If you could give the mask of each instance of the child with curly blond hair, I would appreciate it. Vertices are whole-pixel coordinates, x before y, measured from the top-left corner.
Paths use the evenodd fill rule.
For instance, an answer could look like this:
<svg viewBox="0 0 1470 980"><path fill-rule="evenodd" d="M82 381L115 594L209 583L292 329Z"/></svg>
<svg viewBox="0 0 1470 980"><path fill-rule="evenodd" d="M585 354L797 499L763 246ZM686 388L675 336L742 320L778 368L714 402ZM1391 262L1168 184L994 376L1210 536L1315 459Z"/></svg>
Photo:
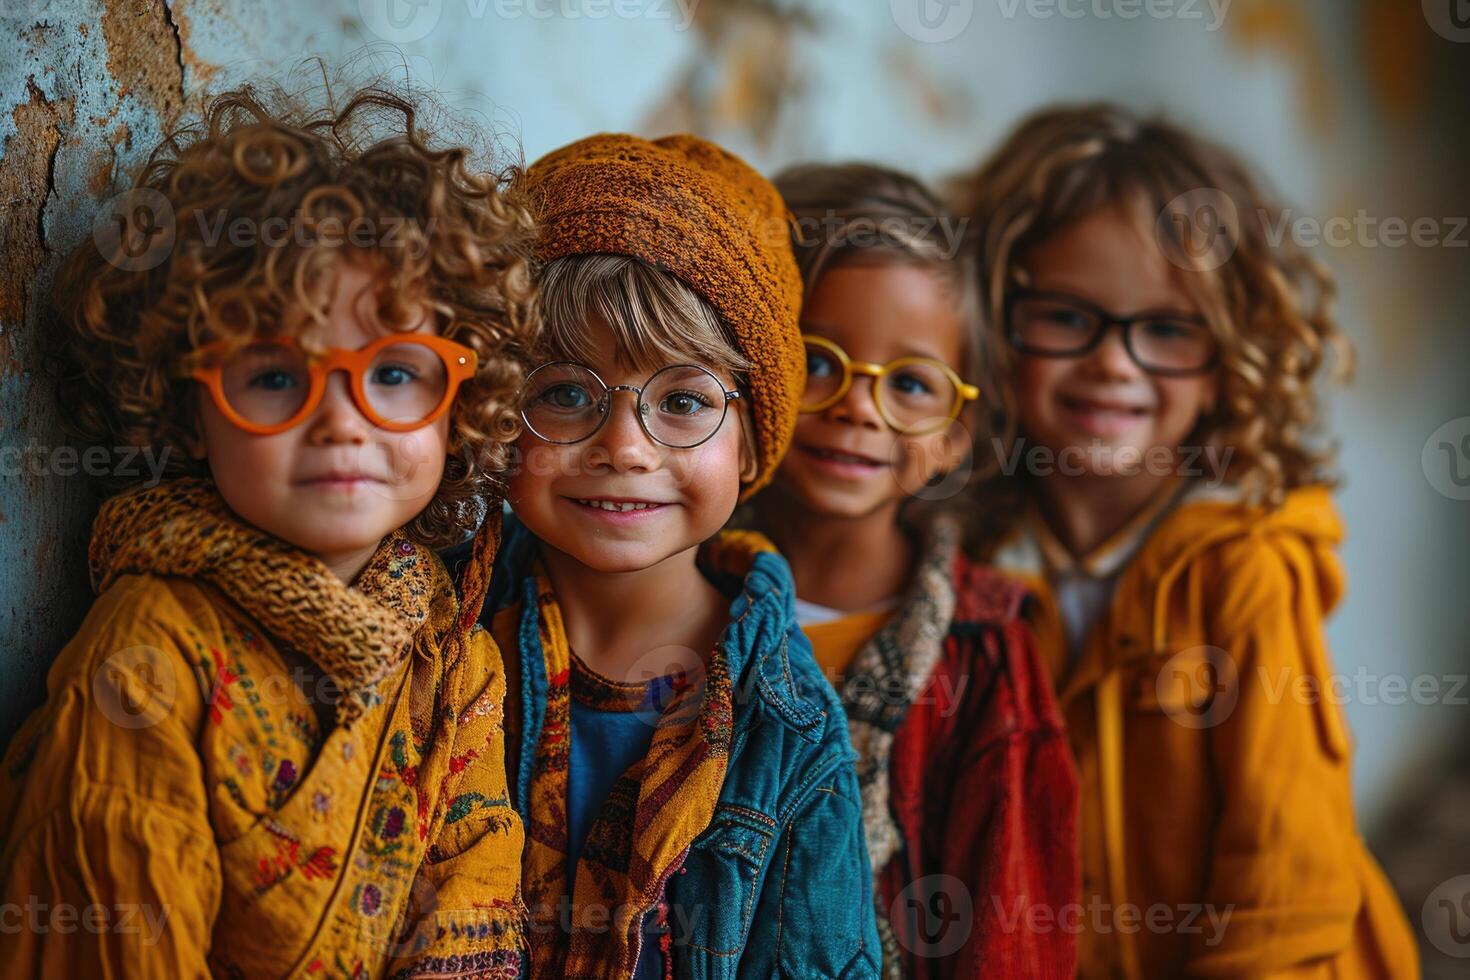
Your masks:
<svg viewBox="0 0 1470 980"><path fill-rule="evenodd" d="M438 146L417 122L422 101L375 88L358 91L339 109L245 88L214 99L200 122L161 143L135 183L114 235L97 234L67 259L54 294L66 341L63 406L80 435L97 444L142 446L167 458L167 480L110 498L94 523L89 556L97 601L48 674L48 700L12 739L0 778L0 885L6 903L36 910L26 926L0 935L0 973L17 976L520 975L524 912L518 885L523 829L505 794L502 660L485 630L473 630L495 543L486 535L466 574L462 602L434 549L469 535L500 486L525 354L534 341L527 270L534 225L500 173L480 174L467 148ZM149 240L171 217L172 241Z"/></svg>
<svg viewBox="0 0 1470 980"><path fill-rule="evenodd" d="M1232 154L1164 121L1100 105L1044 110L1022 123L960 190L974 227L981 283L1003 399L999 476L981 485L979 510L999 542L996 563L1031 579L1052 600L1041 629L1079 769L1083 904L1058 913L1057 923L1079 932L1082 976L1417 976L1417 955L1403 911L1356 829L1350 793L1348 733L1336 704L1297 692L1323 690L1331 671L1322 620L1342 596L1343 578L1335 551L1343 530L1331 501L1330 453L1316 444L1317 381L1350 350L1331 313L1332 279L1311 257L1267 234L1280 213Z"/></svg>

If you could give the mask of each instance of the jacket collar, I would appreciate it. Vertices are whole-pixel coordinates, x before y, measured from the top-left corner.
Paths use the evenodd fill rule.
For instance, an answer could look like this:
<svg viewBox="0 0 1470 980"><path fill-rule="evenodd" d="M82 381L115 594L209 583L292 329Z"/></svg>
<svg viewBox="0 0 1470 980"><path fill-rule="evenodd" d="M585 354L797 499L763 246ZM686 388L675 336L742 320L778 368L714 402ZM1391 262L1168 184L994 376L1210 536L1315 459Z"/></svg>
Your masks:
<svg viewBox="0 0 1470 980"><path fill-rule="evenodd" d="M1076 556L1056 537L1042 517L1039 508L1033 505L1027 513L1028 528L1035 539L1049 576L1079 574L1094 578L1109 578L1121 571L1145 543L1154 529L1192 489L1182 478L1174 478L1165 483L1138 513L1121 528L1085 555Z"/></svg>
<svg viewBox="0 0 1470 980"><path fill-rule="evenodd" d="M738 692L753 689L780 720L813 742L821 741L827 716L820 703L819 692L805 691L790 663L790 642L807 643L796 624L794 580L788 564L768 539L755 531L727 529L705 544L700 553L700 567L723 592L734 595L729 622L722 639Z"/></svg>
<svg viewBox="0 0 1470 980"><path fill-rule="evenodd" d="M717 588L731 597L730 621L720 638L735 687L737 708L752 692L781 720L813 742L821 741L827 717L816 692L805 691L789 663L789 643L806 643L796 624L794 582L788 564L768 539L754 531L724 530L700 548L698 566ZM484 621L488 623L495 613L520 602L519 646L528 736L541 717L531 702L543 693L546 681L536 624L534 566L538 540L513 514L507 514L485 601ZM735 725L748 724L744 712L737 710Z"/></svg>

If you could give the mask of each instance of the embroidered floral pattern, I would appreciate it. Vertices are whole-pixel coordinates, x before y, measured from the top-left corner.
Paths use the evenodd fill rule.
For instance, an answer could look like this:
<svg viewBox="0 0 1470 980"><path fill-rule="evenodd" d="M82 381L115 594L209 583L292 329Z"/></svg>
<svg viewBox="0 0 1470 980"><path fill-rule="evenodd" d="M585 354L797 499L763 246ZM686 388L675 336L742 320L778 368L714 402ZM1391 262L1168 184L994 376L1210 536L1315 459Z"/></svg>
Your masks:
<svg viewBox="0 0 1470 980"><path fill-rule="evenodd" d="M225 662L223 654L216 648L211 647L210 653L214 663L214 680L209 702L210 719L216 726L223 722L223 712L233 710L234 705L229 692L229 687L240 678Z"/></svg>
<svg viewBox="0 0 1470 980"><path fill-rule="evenodd" d="M325 846L308 849L303 846L301 841L284 828L272 821L266 827L276 840L276 851L274 857L261 859L257 868L256 883L257 894L264 893L288 878L295 870L308 880L317 880L329 878L335 874L338 867L334 848Z"/></svg>

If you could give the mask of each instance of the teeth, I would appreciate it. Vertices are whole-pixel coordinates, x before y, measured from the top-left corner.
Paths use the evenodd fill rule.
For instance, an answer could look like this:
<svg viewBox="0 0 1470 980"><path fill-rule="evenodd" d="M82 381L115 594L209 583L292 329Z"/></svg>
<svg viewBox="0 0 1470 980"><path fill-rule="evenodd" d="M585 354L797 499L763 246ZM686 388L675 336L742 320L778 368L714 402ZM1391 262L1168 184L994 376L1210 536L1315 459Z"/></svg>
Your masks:
<svg viewBox="0 0 1470 980"><path fill-rule="evenodd" d="M649 503L642 503L602 501L583 499L578 499L577 502L583 505L611 512L620 512L637 511L649 509L658 505Z"/></svg>
<svg viewBox="0 0 1470 980"><path fill-rule="evenodd" d="M1100 415L1119 416L1127 416L1144 414L1146 409L1130 406L1110 406L1084 400L1074 400L1074 405L1081 410Z"/></svg>

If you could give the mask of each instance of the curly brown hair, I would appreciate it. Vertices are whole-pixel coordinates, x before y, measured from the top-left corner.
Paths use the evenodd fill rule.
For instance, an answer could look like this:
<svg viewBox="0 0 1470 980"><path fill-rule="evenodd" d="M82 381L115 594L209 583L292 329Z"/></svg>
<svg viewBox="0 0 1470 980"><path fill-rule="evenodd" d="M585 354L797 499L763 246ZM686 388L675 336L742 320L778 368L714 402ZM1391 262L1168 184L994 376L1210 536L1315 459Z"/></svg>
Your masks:
<svg viewBox="0 0 1470 980"><path fill-rule="evenodd" d="M988 389L997 391L998 458L1008 458L1018 434L1010 380L1012 360L1004 335L1007 293L1024 279L1023 262L1029 250L1063 228L1104 208L1120 206L1141 222L1183 272L1183 282L1220 341L1221 398L1213 413L1203 419L1190 441L1215 440L1234 450L1225 475L1255 504L1278 507L1288 490L1307 484L1333 484L1331 445L1314 445L1319 416L1315 384L1329 364L1340 379L1351 374L1353 349L1332 315L1335 285L1328 270L1285 236L1275 243L1268 231L1281 223L1281 211L1234 154L1159 117L1142 117L1114 104L1043 109L1024 120L976 172L954 184L957 211L970 217L987 332L991 337ZM977 484L980 516L991 544L1008 533L1031 491L1026 474L996 474ZM1222 202L1235 216L1213 229L1231 236L1220 244L1228 258L1200 254L1183 236L1197 231L1199 201Z"/></svg>
<svg viewBox="0 0 1470 980"><path fill-rule="evenodd" d="M52 300L59 317L60 398L67 427L84 440L163 451L166 475L208 475L208 464L189 457L198 397L195 383L179 376L178 365L189 352L211 342L241 343L285 331L288 311L303 311L302 323L324 320L337 262L368 261L379 275L377 315L389 329L410 329L419 310L432 309L441 335L472 347L480 357L477 373L461 389L452 410L450 448L439 492L406 530L421 543L438 547L460 540L478 524L489 501L501 492L509 445L519 433L515 402L538 323L529 268L534 242L534 221L515 188L516 166L481 169L476 154L489 146L439 145L421 123L429 96L372 86L355 90L338 109L329 92L320 105L272 86L252 85L210 99L200 118L172 133L153 151L123 201L115 235L94 234L71 253L58 273ZM173 235L153 262L139 261L137 245L170 225ZM248 242L229 229L251 229Z"/></svg>

